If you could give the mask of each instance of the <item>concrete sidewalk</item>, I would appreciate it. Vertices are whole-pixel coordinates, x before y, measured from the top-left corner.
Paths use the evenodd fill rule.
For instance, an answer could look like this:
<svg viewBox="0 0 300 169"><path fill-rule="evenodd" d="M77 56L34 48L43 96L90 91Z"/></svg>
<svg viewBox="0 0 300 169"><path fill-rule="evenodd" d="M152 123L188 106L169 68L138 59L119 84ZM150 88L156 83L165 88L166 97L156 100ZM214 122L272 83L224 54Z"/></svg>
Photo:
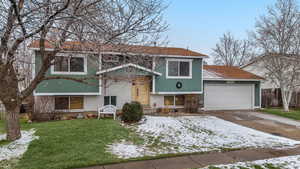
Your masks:
<svg viewBox="0 0 300 169"><path fill-rule="evenodd" d="M203 114L217 117L237 124L251 128L268 133L275 135L281 136L297 140L300 140L300 128L296 126L298 126L299 121L297 121L282 117L254 111L216 111L212 112L204 112Z"/></svg>
<svg viewBox="0 0 300 169"><path fill-rule="evenodd" d="M259 112L248 112L252 115L266 120L271 120L276 122L285 124L293 126L295 126L300 129L300 121L298 121L291 119L287 118L274 115L270 114L263 113Z"/></svg>
<svg viewBox="0 0 300 169"><path fill-rule="evenodd" d="M265 149L241 150L222 153L220 152L215 152L206 154L192 155L182 156L180 157L166 158L154 160L142 161L123 163L116 164L110 165L98 166L83 168L81 169L180 169L199 168L211 165L224 164L246 161L252 161L271 158L296 155L300 155L300 147L295 148L283 150Z"/></svg>

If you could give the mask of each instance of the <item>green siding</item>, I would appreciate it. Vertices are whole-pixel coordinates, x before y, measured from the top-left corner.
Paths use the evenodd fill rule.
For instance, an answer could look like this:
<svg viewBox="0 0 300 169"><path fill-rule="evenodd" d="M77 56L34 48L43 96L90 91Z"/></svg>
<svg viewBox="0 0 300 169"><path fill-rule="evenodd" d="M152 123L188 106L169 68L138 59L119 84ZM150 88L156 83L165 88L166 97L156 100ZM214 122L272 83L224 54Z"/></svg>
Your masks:
<svg viewBox="0 0 300 169"><path fill-rule="evenodd" d="M261 93L260 88L260 81L234 81L235 84L254 84L255 86L255 106L258 106L259 108L260 104L260 96L261 98L260 91ZM204 83L223 84L227 82L225 81L205 81L204 79Z"/></svg>
<svg viewBox="0 0 300 169"><path fill-rule="evenodd" d="M48 93L95 93L99 93L99 80L97 79L87 80L88 84L77 82L70 80L58 79L54 79L56 80L49 80L41 82L37 87L35 91L37 94ZM94 64L96 63L94 59L95 58L89 58L88 56L87 61L87 75L61 75L76 78L81 78L95 76L98 69L98 64ZM41 57L38 52L36 52L35 63L35 71L36 73L40 69L41 63L42 62ZM51 76L50 71L51 73L50 69L46 72L46 76Z"/></svg>
<svg viewBox="0 0 300 169"><path fill-rule="evenodd" d="M156 71L162 73L162 76L156 76L155 81L155 92L202 92L202 84L203 86L202 77L202 59L193 59L192 66L192 79L167 79L166 76L166 58L160 58L156 67ZM183 84L181 89L179 89L175 86L177 82L181 82ZM182 59L184 58L179 58Z"/></svg>
<svg viewBox="0 0 300 169"><path fill-rule="evenodd" d="M260 99L261 95L260 91L261 93L260 86L261 85L260 82L256 82L255 85L255 106L261 107L259 106L261 106L260 101L261 103L261 97Z"/></svg>

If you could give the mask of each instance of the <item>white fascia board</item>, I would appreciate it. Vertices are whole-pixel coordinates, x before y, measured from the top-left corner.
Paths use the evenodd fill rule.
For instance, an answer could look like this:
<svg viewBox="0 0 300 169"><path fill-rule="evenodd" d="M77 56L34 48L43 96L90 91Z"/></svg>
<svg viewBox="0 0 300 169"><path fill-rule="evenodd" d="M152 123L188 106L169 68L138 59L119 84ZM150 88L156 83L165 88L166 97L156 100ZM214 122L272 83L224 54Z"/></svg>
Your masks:
<svg viewBox="0 0 300 169"><path fill-rule="evenodd" d="M208 58L208 56L187 56L173 55L156 55L154 56L162 57L177 58L192 58L190 59L197 58Z"/></svg>
<svg viewBox="0 0 300 169"><path fill-rule="evenodd" d="M140 69L145 71L150 72L156 75L161 76L162 74L158 72L152 70L141 66L134 64L130 63L128 64L122 65L108 69L100 71L96 73L97 75L113 71L124 68L128 67L132 66L130 67L136 67L134 68Z"/></svg>
<svg viewBox="0 0 300 169"><path fill-rule="evenodd" d="M34 96L78 96L76 95L81 96L97 96L101 95L100 91L99 93L38 93L34 92Z"/></svg>
<svg viewBox="0 0 300 169"><path fill-rule="evenodd" d="M30 47L27 49L38 51L40 50L40 48L36 48ZM48 51L54 51L54 49L50 48L46 48L43 50Z"/></svg>
<svg viewBox="0 0 300 169"><path fill-rule="evenodd" d="M226 79L222 78L224 79L216 78L205 78L202 80L207 81L263 81L259 79Z"/></svg>
<svg viewBox="0 0 300 169"><path fill-rule="evenodd" d="M101 52L99 53L106 54L124 54L124 53L131 55L138 55L154 57L162 57L179 58L210 58L207 56L191 56L175 55L168 55L152 54L141 53L137 53L123 52L125 53L118 52ZM100 52L84 51L85 50L80 51L76 51L70 50L71 51L66 50L62 50L62 52L68 52L85 53L90 53L97 54ZM54 51L54 49L50 48L45 48L45 51ZM39 48L29 48L29 49L38 51L39 50L41 49Z"/></svg>
<svg viewBox="0 0 300 169"><path fill-rule="evenodd" d="M167 55L155 54L139 53L123 52L125 53L119 52L100 52L103 54L114 54L118 55L122 54L135 55L147 56L154 57L162 57L177 58L210 58L207 56L191 56L175 55Z"/></svg>
<svg viewBox="0 0 300 169"><path fill-rule="evenodd" d="M158 92L152 93L150 94L164 95L172 95L187 94L203 94L203 92L195 91L192 91L188 92Z"/></svg>
<svg viewBox="0 0 300 169"><path fill-rule="evenodd" d="M75 53L90 54L99 54L99 52L87 51L79 50L81 51L75 50L60 50L60 53ZM38 51L41 49L39 48L28 48L31 50ZM50 48L45 48L45 51L54 51L54 49Z"/></svg>

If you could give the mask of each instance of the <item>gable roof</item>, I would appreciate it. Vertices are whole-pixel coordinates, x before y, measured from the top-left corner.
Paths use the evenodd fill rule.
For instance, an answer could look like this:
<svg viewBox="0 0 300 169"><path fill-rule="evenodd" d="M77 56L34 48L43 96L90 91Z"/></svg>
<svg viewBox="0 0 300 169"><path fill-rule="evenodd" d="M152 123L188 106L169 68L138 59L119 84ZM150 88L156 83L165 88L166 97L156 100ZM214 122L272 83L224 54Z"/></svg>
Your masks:
<svg viewBox="0 0 300 169"><path fill-rule="evenodd" d="M261 55L251 59L249 62L244 65L240 66L241 69L245 68L252 65L253 64L263 61L269 61L267 60L273 57L278 58L280 58L278 57L285 59L289 60L289 59L293 61L294 60L298 60L299 56L300 55L292 54L282 54L274 53L271 53L267 54Z"/></svg>
<svg viewBox="0 0 300 169"><path fill-rule="evenodd" d="M246 67L247 67L257 62L257 60L252 60L250 61L244 65L243 65L239 68L244 69Z"/></svg>
<svg viewBox="0 0 300 169"><path fill-rule="evenodd" d="M193 51L187 49L171 47L163 47L149 46L127 45L103 45L101 44L83 43L75 41L66 41L62 46L63 50L70 51L93 51L93 49L100 49L102 53L103 52L127 52L135 54L141 54L158 55L179 56L186 56L199 57L208 58L208 56L204 54ZM34 49L39 49L39 42L38 40L34 40L28 47ZM53 49L54 47L49 41L45 41L45 48L48 49Z"/></svg>
<svg viewBox="0 0 300 169"><path fill-rule="evenodd" d="M261 80L265 79L261 77L246 71L234 66L226 66L208 65L203 65L204 73L206 72L204 71L210 72L212 75L213 73L215 77L208 75L204 76L205 79L232 79L255 80Z"/></svg>
<svg viewBox="0 0 300 169"><path fill-rule="evenodd" d="M249 66L258 62L263 59L262 57L260 58L254 58L252 59L247 63L239 67L242 69L243 69Z"/></svg>

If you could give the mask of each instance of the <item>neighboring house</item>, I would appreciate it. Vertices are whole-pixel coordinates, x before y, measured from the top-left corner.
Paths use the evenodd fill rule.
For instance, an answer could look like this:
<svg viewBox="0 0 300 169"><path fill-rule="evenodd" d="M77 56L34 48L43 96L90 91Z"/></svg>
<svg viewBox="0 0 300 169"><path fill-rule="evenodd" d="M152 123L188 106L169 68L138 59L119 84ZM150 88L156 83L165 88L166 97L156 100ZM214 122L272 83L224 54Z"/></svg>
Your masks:
<svg viewBox="0 0 300 169"><path fill-rule="evenodd" d="M57 59L61 62L55 62L53 66L47 71L47 76L61 76L82 77L97 76L100 78L88 80L89 84L81 83L73 81L61 79L45 81L39 84L34 93L35 99L35 110L42 107L58 111L83 112L90 111L97 111L97 108L109 104L116 105L119 110L126 102L137 101L149 108L178 109L190 107L195 107L200 108L200 103L204 103L204 109L212 110L229 109L252 109L260 107L260 82L261 78L252 74L241 70L235 67L221 67L205 66L203 71L203 59L208 58L206 55L186 49L178 48L139 46L128 46L122 45L114 46L101 46L101 52L94 52L78 46L79 42L66 42L63 47L63 51L57 54ZM35 52L33 73L38 71L41 64L41 60L38 41L34 41L29 47ZM50 44L46 44L46 50L51 51L52 47ZM222 71L218 72L218 68L230 72L222 74ZM120 53L119 47L124 50ZM237 71L237 74L229 71Z"/></svg>
<svg viewBox="0 0 300 169"><path fill-rule="evenodd" d="M254 74L265 78L261 85L261 88L264 89L274 89L279 88L276 85L276 84L266 77L267 71L263 64L264 63L257 60L252 60L252 61L245 65L240 68L246 71L250 72Z"/></svg>
<svg viewBox="0 0 300 169"><path fill-rule="evenodd" d="M262 94L262 107L281 107L282 105L281 89L273 82L266 75L268 70L264 67L263 62L258 60L252 60L252 61L245 65L240 68L244 70L252 73L259 76L264 77L264 79L261 84ZM296 90L292 97L290 104L290 106L295 107L300 107L300 92Z"/></svg>

